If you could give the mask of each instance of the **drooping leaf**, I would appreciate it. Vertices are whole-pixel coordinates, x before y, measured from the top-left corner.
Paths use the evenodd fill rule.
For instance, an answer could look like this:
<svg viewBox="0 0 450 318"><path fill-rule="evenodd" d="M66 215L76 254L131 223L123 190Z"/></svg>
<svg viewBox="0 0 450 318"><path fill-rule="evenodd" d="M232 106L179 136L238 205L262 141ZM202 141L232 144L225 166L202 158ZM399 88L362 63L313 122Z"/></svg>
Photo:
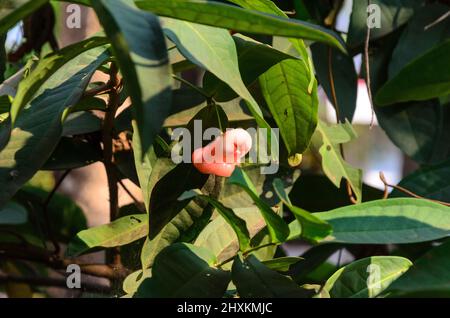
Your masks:
<svg viewBox="0 0 450 318"><path fill-rule="evenodd" d="M409 101L426 100L445 95L450 93L450 73L446 70L450 69L450 60L447 58L450 54L450 40L448 40L432 48L409 63L391 79L380 88L375 97L376 104L380 106Z"/></svg>
<svg viewBox="0 0 450 318"><path fill-rule="evenodd" d="M447 241L432 249L423 256L416 260L410 270L390 285L386 292L389 297L450 297L450 241Z"/></svg>
<svg viewBox="0 0 450 318"><path fill-rule="evenodd" d="M192 190L183 194L178 200L183 200L195 197L199 197L211 204L221 216L232 228L234 232L238 239L239 245L239 250L244 251L248 249L250 245L250 235L245 221L237 215L235 213L233 210L225 206L217 200L209 196L204 195L201 191L197 189L198 190Z"/></svg>
<svg viewBox="0 0 450 318"><path fill-rule="evenodd" d="M287 194L284 189L282 181L279 179L275 179L273 183L274 188L276 193L281 200L291 211L294 215L297 220L301 225L301 237L314 242L318 242L328 236L332 231L331 225L312 214L298 207L293 206Z"/></svg>
<svg viewBox="0 0 450 318"><path fill-rule="evenodd" d="M120 218L108 224L95 227L79 232L75 238L68 245L66 253L69 256L77 256L99 248L107 248L125 245L144 237L148 234L148 214L136 214Z"/></svg>
<svg viewBox="0 0 450 318"><path fill-rule="evenodd" d="M356 70L352 58L335 49L320 43L315 43L310 48L312 53L316 75L320 84L326 92L329 101L333 104L335 108L339 108L339 119L341 123L347 121L352 122L353 116L356 109L357 91L358 87ZM332 86L330 79L330 73L332 76L334 86L334 90L338 106L334 105ZM329 64L330 53L331 55L331 67Z"/></svg>
<svg viewBox="0 0 450 318"><path fill-rule="evenodd" d="M415 58L421 55L435 45L449 37L450 37L450 20L446 19L438 23L433 25L433 27L427 27L448 12L448 6L439 3L435 3L426 6L423 10L418 10L410 20L402 33L394 50L389 65L389 79L398 74L404 66L405 66Z"/></svg>
<svg viewBox="0 0 450 318"><path fill-rule="evenodd" d="M23 109L30 101L43 84L57 71L80 54L91 49L107 44L107 39L103 37L92 37L88 39L66 47L58 51L48 55L38 62L36 66L27 77L20 81L17 92L12 104L10 112L12 125L14 126L20 113Z"/></svg>
<svg viewBox="0 0 450 318"><path fill-rule="evenodd" d="M268 229L272 242L283 242L287 238L289 234L289 230L288 226L281 217L272 210L270 206L259 198L255 188L251 181L243 170L237 167L236 167L233 173L229 179L228 178L228 183L237 185L243 189L248 194L259 209L267 225Z"/></svg>
<svg viewBox="0 0 450 318"><path fill-rule="evenodd" d="M232 36L236 46L239 68L243 82L247 87L255 82L260 75L261 75L274 65L286 59L294 59L295 57L287 54L275 49L268 45L263 44L245 36L239 34ZM238 96L228 85L220 80L211 73L207 72L203 79L203 88L218 102L228 101Z"/></svg>
<svg viewBox="0 0 450 318"><path fill-rule="evenodd" d="M160 131L166 117L170 114L171 96L171 76L165 40L158 19L155 15L138 10L131 1L123 0L93 1L94 8L111 42L118 63L125 80L124 84L132 100L133 126L135 134L133 140L136 167L146 206L148 210L149 191L147 184L153 162L152 145L156 136Z"/></svg>
<svg viewBox="0 0 450 318"><path fill-rule="evenodd" d="M443 205L422 199L408 198L394 198L396 199L377 200L355 205L339 208L328 212L316 213L315 216L330 223L333 228L333 233L330 241L346 243L369 244L397 244L429 241L448 236L450 233L450 208Z"/></svg>
<svg viewBox="0 0 450 318"><path fill-rule="evenodd" d="M140 297L155 297L159 298L163 297L178 298L218 298L223 296L230 281L230 276L228 272L213 267L217 261L214 256L209 250L184 243L177 243L166 248L156 257L154 265L152 269L152 277L144 280L140 286L135 296Z"/></svg>
<svg viewBox="0 0 450 318"><path fill-rule="evenodd" d="M153 12L158 15L224 28L235 30L239 32L274 35L327 42L345 51L344 46L334 32L313 24L307 22L283 18L237 7L209 1L179 0L140 0L135 2L139 8Z"/></svg>
<svg viewBox="0 0 450 318"><path fill-rule="evenodd" d="M307 298L313 295L311 292L304 289L299 286L289 278L275 271L270 269L260 262L257 258L251 255L244 259L239 256L236 256L232 268L232 280L237 289L239 296L243 298L275 298L279 297L288 298Z"/></svg>
<svg viewBox="0 0 450 318"><path fill-rule="evenodd" d="M253 97L247 89L240 75L237 54L235 45L231 35L226 30L189 22L170 19L165 19L163 23L163 27L166 34L176 45L179 51L188 59L200 67L209 71L231 87L235 92L247 102L249 109L260 127L270 129L270 127L263 117L261 110Z"/></svg>
<svg viewBox="0 0 450 318"><path fill-rule="evenodd" d="M8 0L0 2L0 35L5 33L16 24L36 10L38 9L48 2L50 0Z"/></svg>
<svg viewBox="0 0 450 318"><path fill-rule="evenodd" d="M368 258L360 259L341 268L332 275L327 281L324 288L327 290L332 298L374 298L384 291L389 285L407 271L412 264L408 259L395 256L374 256Z"/></svg>
<svg viewBox="0 0 450 318"><path fill-rule="evenodd" d="M325 174L333 183L336 187L340 187L342 179L344 178L349 182L358 202L361 202L362 194L362 171L353 167L343 159L339 148L339 144L347 143L356 137L356 134L349 122L339 125L331 126L319 121L317 128L322 137L322 145L319 150L322 157L322 167Z"/></svg>
<svg viewBox="0 0 450 318"><path fill-rule="evenodd" d="M105 48L94 48L83 53L74 59L65 67L60 69L49 78L41 87L33 100L22 112L18 118L9 140L5 147L0 153L0 182L2 189L0 193L0 205L4 204L9 198L43 166L57 145L62 133L62 121L67 108L74 105L80 98L94 71L105 62L109 55L105 52Z"/></svg>
<svg viewBox="0 0 450 318"><path fill-rule="evenodd" d="M303 153L308 146L317 124L318 101L317 94L317 83L314 79L314 84L311 91L308 91L310 82L309 71L302 61L294 60L285 60L274 66L261 76L259 81L263 95L272 114L280 130L281 135L288 151L289 156L294 156Z"/></svg>
<svg viewBox="0 0 450 318"><path fill-rule="evenodd" d="M404 178L398 185L416 194L427 198L446 202L450 201L450 161L446 161L438 165L426 167L418 170ZM389 197L402 197L406 195L395 188L391 193Z"/></svg>
<svg viewBox="0 0 450 318"><path fill-rule="evenodd" d="M226 222L224 218L217 217L209 223L196 239L194 245L204 247L208 249L215 254L219 262L224 261L235 255L239 250L239 243L235 236L233 228ZM249 234L252 237L262 229L265 225L264 220L258 210L252 206L248 208L240 208L234 209L235 214L244 220L245 220Z"/></svg>
<svg viewBox="0 0 450 318"><path fill-rule="evenodd" d="M373 23L374 19L380 18L380 22L379 27L373 27L371 30L371 34L370 39L373 40L384 36L392 32L406 23L414 14L414 10L420 6L422 1L412 0L371 0L371 4L377 6L381 11L376 11L371 9L370 14L373 16L368 20ZM350 47L356 47L362 45L364 42L366 34L368 18L368 7L366 1L354 1L351 15L347 42Z"/></svg>

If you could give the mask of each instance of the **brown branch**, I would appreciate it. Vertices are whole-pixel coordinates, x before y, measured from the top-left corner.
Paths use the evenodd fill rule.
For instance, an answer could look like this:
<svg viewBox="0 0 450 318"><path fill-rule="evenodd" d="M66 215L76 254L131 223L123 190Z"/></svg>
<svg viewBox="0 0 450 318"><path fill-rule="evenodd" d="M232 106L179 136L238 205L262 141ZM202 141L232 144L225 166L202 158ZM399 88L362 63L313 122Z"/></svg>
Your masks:
<svg viewBox="0 0 450 318"><path fill-rule="evenodd" d="M126 186L121 178L118 178L118 181L121 186L134 202L140 212L144 213L146 212L145 207L142 202L139 201Z"/></svg>
<svg viewBox="0 0 450 318"><path fill-rule="evenodd" d="M22 283L39 286L46 287L59 287L63 288L68 289L66 278L37 277L33 276L25 277L27 276L20 276L0 273L0 283ZM98 293L107 294L111 294L112 290L110 287L102 285L89 282L81 283L81 289L82 291Z"/></svg>
<svg viewBox="0 0 450 318"><path fill-rule="evenodd" d="M332 51L331 46L328 51L328 75L330 83L332 97L334 106L336 114L336 120L339 125L340 122L340 109L338 104L336 92L334 82L333 68L332 61ZM352 189L351 186L350 182L346 179L346 187L348 196L351 203L356 204L357 202ZM345 157L343 144L339 144L341 156L345 161Z"/></svg>
<svg viewBox="0 0 450 318"><path fill-rule="evenodd" d="M383 172L380 171L379 176L381 180L384 184L385 186L385 190L388 186L389 187L396 189L410 196L415 198L422 199L440 204L445 206L449 206L450 208L450 203L437 200L431 199L418 195L411 191L403 187L396 185L389 184L386 179ZM386 189L385 192L386 194Z"/></svg>
<svg viewBox="0 0 450 318"><path fill-rule="evenodd" d="M113 141L114 135L113 133L115 116L120 103L120 99L118 91L119 90L120 82L118 76L118 70L115 64L112 62L110 69L110 78L108 82L111 86L108 103L103 123L102 133L103 151L103 161L107 176L109 195L109 201L110 221L113 221L117 219L119 215L118 196L118 181L117 172L113 160ZM113 264L120 266L121 262L119 249L115 248L111 254Z"/></svg>

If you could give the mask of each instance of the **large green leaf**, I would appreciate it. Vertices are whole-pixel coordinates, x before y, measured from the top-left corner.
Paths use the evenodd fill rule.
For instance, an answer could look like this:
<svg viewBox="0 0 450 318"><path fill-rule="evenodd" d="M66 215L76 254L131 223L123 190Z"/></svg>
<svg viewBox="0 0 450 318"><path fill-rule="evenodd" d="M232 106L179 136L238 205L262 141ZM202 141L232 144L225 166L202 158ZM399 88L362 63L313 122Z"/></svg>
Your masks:
<svg viewBox="0 0 450 318"><path fill-rule="evenodd" d="M322 167L325 174L333 183L336 187L340 187L342 179L344 178L349 182L358 202L361 202L362 196L362 171L351 166L344 160L340 152L339 145L345 143L349 142L356 137L356 134L349 122L342 124L331 126L319 121L317 128L322 137L322 145L319 150L322 157Z"/></svg>
<svg viewBox="0 0 450 318"><path fill-rule="evenodd" d="M7 32L11 28L16 24L36 10L48 2L50 0L5 0L0 3L0 35Z"/></svg>
<svg viewBox="0 0 450 318"><path fill-rule="evenodd" d="M239 250L244 251L249 248L250 244L250 235L246 225L246 222L241 218L231 209L225 206L217 200L209 196L203 194L200 190L196 189L197 190L192 190L183 194L179 199L183 200L195 197L199 197L211 204L221 216L232 228L234 232L238 239L239 245Z"/></svg>
<svg viewBox="0 0 450 318"><path fill-rule="evenodd" d="M405 297L450 297L450 241L447 241L439 246L435 247L417 260L408 272L390 285L386 292L387 296L394 297L398 296Z"/></svg>
<svg viewBox="0 0 450 318"><path fill-rule="evenodd" d="M66 254L70 256L76 256L101 248L107 248L125 245L144 237L148 234L148 214L137 214L135 215L131 215L120 218L110 223L96 227L81 231L76 236L69 244L67 248Z"/></svg>
<svg viewBox="0 0 450 318"><path fill-rule="evenodd" d="M450 208L430 201L420 199L408 198L397 198L393 199L378 200L340 208L327 212L317 213L314 215L331 224L333 228L333 233L329 240L333 241L347 243L368 244L395 244L420 242L438 239L446 236L450 234Z"/></svg>
<svg viewBox="0 0 450 318"><path fill-rule="evenodd" d="M282 181L279 179L275 179L273 183L274 188L276 193L281 200L291 211L294 215L297 220L301 225L301 237L313 242L317 242L323 239L333 232L331 226L326 222L317 217L310 213L298 207L293 206L287 194L284 189Z"/></svg>
<svg viewBox="0 0 450 318"><path fill-rule="evenodd" d="M430 164L434 164L439 163L450 157L450 107L447 105L441 105L437 99L433 99L427 101L419 102L403 103L386 107L376 107L378 121L389 137L403 152L419 163Z"/></svg>
<svg viewBox="0 0 450 318"><path fill-rule="evenodd" d="M450 160L438 165L426 167L418 170L404 178L399 184L400 186L409 190L418 195L431 199L442 201L450 201ZM401 197L406 195L404 193L396 189L391 192L390 197Z"/></svg>
<svg viewBox="0 0 450 318"><path fill-rule="evenodd" d="M320 84L326 92L328 98L335 108L339 108L339 120L344 123L347 119L351 123L356 107L358 83L357 82L358 78L352 57L344 54L335 49L320 43L315 43L310 47L312 53L316 75ZM337 105L334 105L334 101L332 88L332 84L330 80L330 75L332 75L332 79L334 86L334 92L336 95ZM331 55L331 62L330 59L330 53Z"/></svg>
<svg viewBox="0 0 450 318"><path fill-rule="evenodd" d="M294 156L303 153L308 146L317 124L318 103L317 90L317 84L316 80L309 92L310 77L308 69L302 61L294 60L285 60L272 67L260 77L260 83L262 92L269 108L280 130L281 135L288 151L289 156Z"/></svg>
<svg viewBox="0 0 450 318"><path fill-rule="evenodd" d="M214 267L217 261L214 256L209 250L184 243L177 243L166 248L156 257L154 265L152 269L152 277L144 280L135 295L138 297L152 297L197 298L218 298L223 296L229 283L230 279L229 272L223 271Z"/></svg>
<svg viewBox="0 0 450 318"><path fill-rule="evenodd" d="M421 5L421 1L413 0L371 0L370 4L377 5L380 10L378 15L381 20L379 27L375 27L371 29L371 34L370 39L373 40L385 36L403 25L414 15L414 9ZM365 39L367 27L368 13L367 1L353 1L353 5L348 34L347 44L351 47L362 45ZM369 13L373 14L373 10Z"/></svg>
<svg viewBox="0 0 450 318"><path fill-rule="evenodd" d="M278 257L280 258L276 258L269 260L263 261L262 263L270 269L277 271L286 272L294 265L303 259L299 257Z"/></svg>
<svg viewBox="0 0 450 318"><path fill-rule="evenodd" d="M93 48L107 44L108 40L103 37L93 37L88 39L66 47L56 52L49 54L37 63L36 67L32 70L30 74L22 80L19 84L16 95L13 101L10 112L12 124L13 126L22 110L31 100L35 94L40 88L44 82L48 80L53 74L67 63L82 53Z"/></svg>
<svg viewBox="0 0 450 318"><path fill-rule="evenodd" d="M165 248L175 242L179 241L184 233L188 231L200 220L205 216L209 219L211 215L204 207L200 206L193 200L167 224L164 227L153 239L147 238L142 249L141 256L141 262L144 269L152 266L157 255Z"/></svg>
<svg viewBox="0 0 450 318"><path fill-rule="evenodd" d="M53 74L41 87L31 102L26 106L21 115L17 120L8 142L5 147L0 153L0 182L2 189L0 193L0 205L4 204L11 196L43 166L57 145L62 133L62 122L67 108L77 103L95 70L108 59L109 55L105 52L105 48L94 48L83 53L74 59L68 64Z"/></svg>
<svg viewBox="0 0 450 318"><path fill-rule="evenodd" d="M283 18L237 7L215 2L200 0L140 0L135 2L139 8L153 12L158 15L170 17L203 24L225 28L247 33L275 35L326 42L345 51L343 44L334 32L313 24L307 22Z"/></svg>
<svg viewBox="0 0 450 318"><path fill-rule="evenodd" d="M232 37L227 30L212 27L199 24L171 19L165 19L163 24L164 30L171 41L175 43L179 51L188 59L197 65L207 70L227 84L241 97L246 101L252 114L260 127L266 128L270 130L269 124L264 120L261 110L253 97L250 93L242 80L239 69L237 54L235 45Z"/></svg>
<svg viewBox="0 0 450 318"><path fill-rule="evenodd" d="M229 179L228 178L228 183L237 185L238 186L245 190L259 209L266 223L272 242L283 242L287 238L289 234L289 230L288 226L280 216L274 212L270 206L259 198L255 188L253 184L249 178L243 170L237 167L236 167L233 173Z"/></svg>
<svg viewBox="0 0 450 318"><path fill-rule="evenodd" d="M401 35L396 46L389 64L389 78L391 78L400 72L399 71L410 62L440 42L450 37L450 20L446 19L438 23L433 25L433 27L427 27L445 14L449 9L447 5L436 3L434 4L428 5L422 10L417 11L410 21L408 23Z"/></svg>
<svg viewBox="0 0 450 318"><path fill-rule="evenodd" d="M144 201L148 209L149 191L147 184L153 160L151 147L156 136L160 131L166 117L170 114L171 96L171 77L170 68L164 36L157 17L151 14L140 11L133 5L132 1L123 0L93 1L93 5L111 43L120 68L125 80L124 84L132 100L133 124L135 135L133 139L133 143L135 150L135 161L141 187L143 191Z"/></svg>
<svg viewBox="0 0 450 318"><path fill-rule="evenodd" d="M27 210L21 205L15 202L11 201L4 206L0 210L0 225L15 225L22 224L26 222L27 222L28 214Z"/></svg>
<svg viewBox="0 0 450 318"><path fill-rule="evenodd" d="M243 81L246 86L253 84L257 79L261 75L274 65L286 59L293 59L295 57L279 51L268 45L263 44L245 36L239 34L233 36L236 47L240 73ZM238 96L236 94L226 83L224 83L211 73L207 72L203 79L203 88L218 102L228 101Z"/></svg>
<svg viewBox="0 0 450 318"><path fill-rule="evenodd" d="M235 255L239 249L239 243L232 227L226 222L224 218L217 217L209 223L196 239L194 244L208 249L213 252L216 256L219 262L224 261ZM256 207L249 207L247 208L238 208L233 210L237 216L245 220L248 229L249 235L253 237L257 233L265 226L264 220Z"/></svg>
<svg viewBox="0 0 450 318"><path fill-rule="evenodd" d="M450 39L441 44L437 45L409 63L382 87L380 88L375 97L376 105L386 105L400 102L404 102L414 100L425 100L445 95L450 93L450 72L447 71L450 69L450 59L447 58L450 54Z"/></svg>
<svg viewBox="0 0 450 318"><path fill-rule="evenodd" d="M240 256L236 256L232 268L232 280L237 289L239 296L243 298L277 298L281 297L286 298L305 298L310 297L312 293L304 289L299 286L289 278L275 271L270 269L260 262L257 258L251 255L243 260Z"/></svg>
<svg viewBox="0 0 450 318"><path fill-rule="evenodd" d="M412 264L408 259L395 256L375 256L358 260L343 267L338 270L328 279L324 287L329 293L332 298L374 298L384 291L389 285L409 269Z"/></svg>

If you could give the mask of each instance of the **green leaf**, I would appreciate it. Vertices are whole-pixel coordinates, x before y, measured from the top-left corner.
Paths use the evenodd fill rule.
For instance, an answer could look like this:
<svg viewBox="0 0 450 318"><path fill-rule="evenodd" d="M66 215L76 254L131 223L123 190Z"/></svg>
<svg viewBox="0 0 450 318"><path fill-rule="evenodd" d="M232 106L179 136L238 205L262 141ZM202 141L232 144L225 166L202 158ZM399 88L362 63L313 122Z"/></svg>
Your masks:
<svg viewBox="0 0 450 318"><path fill-rule="evenodd" d="M130 274L124 279L123 283L123 287L122 287L125 293L129 295L133 295L138 289L141 283L146 279L151 277L151 272L150 268L145 270L139 270L134 272Z"/></svg>
<svg viewBox="0 0 450 318"><path fill-rule="evenodd" d="M260 127L270 129L269 124L264 120L261 110L253 97L247 89L240 75L236 48L232 37L227 30L212 27L199 24L171 19L165 19L163 23L164 31L171 41L175 43L179 51L188 59L200 67L206 69L227 84L241 97L247 102L249 109Z"/></svg>
<svg viewBox="0 0 450 318"><path fill-rule="evenodd" d="M186 192L178 199L181 200L189 199L195 197L199 197L206 201L213 206L222 217L232 228L238 239L239 245L239 250L244 251L248 249L250 245L250 235L244 220L235 214L233 210L225 206L217 200L209 196L203 195L201 191L197 189Z"/></svg>
<svg viewBox="0 0 450 318"><path fill-rule="evenodd" d="M391 107L376 107L377 119L381 126L392 141L397 146L407 155L419 163L428 164L434 164L439 163L450 157L450 107L447 105L440 105L438 99L433 99L428 101L404 103L390 106Z"/></svg>
<svg viewBox="0 0 450 318"><path fill-rule="evenodd" d="M418 195L431 199L442 201L450 201L450 160L438 165L422 168L404 178L398 185ZM402 197L406 194L396 189L391 192L390 197Z"/></svg>
<svg viewBox="0 0 450 318"><path fill-rule="evenodd" d="M152 269L152 277L145 280L141 285L135 295L138 297L177 298L218 298L223 296L230 281L230 277L229 273L213 267L216 262L215 257L209 250L184 243L177 243L166 248L156 257L154 265Z"/></svg>
<svg viewBox="0 0 450 318"><path fill-rule="evenodd" d="M304 260L300 257L281 257L273 259L264 261L261 262L270 269L276 271L286 272L289 271L290 267L295 264L302 260Z"/></svg>
<svg viewBox="0 0 450 318"><path fill-rule="evenodd" d="M418 10L408 23L401 35L392 54L392 57L389 63L389 79L398 74L404 66L405 66L415 58L421 55L434 46L444 40L450 37L450 20L446 19L428 28L427 27L445 14L449 9L447 5L435 3L426 6L423 10Z"/></svg>
<svg viewBox="0 0 450 318"><path fill-rule="evenodd" d="M95 132L100 131L102 127L102 121L99 117L95 115L90 112L82 111L84 112L80 112L72 113L68 115L65 121L63 128L63 133L62 131L63 136L70 136L87 134Z"/></svg>
<svg viewBox="0 0 450 318"><path fill-rule="evenodd" d="M279 179L275 179L273 183L274 189L278 196L281 200L291 211L294 215L296 219L301 225L301 237L313 242L316 243L320 241L329 235L332 231L332 227L326 222L318 218L314 215L298 207L293 206L288 196L283 187L283 182Z"/></svg>
<svg viewBox="0 0 450 318"><path fill-rule="evenodd" d="M238 186L245 190L259 209L267 225L268 229L272 242L276 243L283 242L287 238L289 234L289 230L288 226L280 216L274 212L270 206L259 198L255 188L251 181L243 170L237 167L236 167L233 173L229 179L228 178L228 183L237 185Z"/></svg>
<svg viewBox="0 0 450 318"><path fill-rule="evenodd" d="M260 77L259 81L263 95L272 114L280 130L281 135L288 151L289 156L303 153L308 146L317 124L318 103L317 90L317 83L314 79L314 85L309 93L308 88L310 80L309 75L309 71L302 61L294 60L284 60L271 68Z"/></svg>
<svg viewBox="0 0 450 318"><path fill-rule="evenodd" d="M175 242L179 241L184 233L185 233L194 226L198 220L202 219L204 215L209 219L211 215L205 211L204 207L198 205L195 201L192 201L167 224L164 227L155 238L151 239L147 238L142 249L141 258L142 268L152 267L156 256L165 248Z"/></svg>
<svg viewBox="0 0 450 318"><path fill-rule="evenodd" d="M372 40L383 37L405 24L414 15L414 10L421 5L421 1L413 0L371 0L370 3L378 6L379 8L380 27L375 27L371 29L370 39ZM347 42L350 47L354 47L362 45L364 42L366 34L368 17L367 5L367 1L354 1L351 15ZM369 13L375 17L373 10ZM372 21L372 17L369 21Z"/></svg>
<svg viewBox="0 0 450 318"><path fill-rule="evenodd" d="M450 234L450 208L430 201L420 199L408 198L397 198L393 199L378 200L340 208L328 212L316 213L315 216L330 223L333 228L333 233L329 240L337 242L363 244L397 244L421 242L438 239L446 236Z"/></svg>
<svg viewBox="0 0 450 318"><path fill-rule="evenodd" d="M232 280L237 289L238 293L241 298L306 298L312 296L312 292L307 291L299 286L289 278L275 271L270 269L260 262L257 258L251 255L245 259L244 259L236 255L232 268Z"/></svg>
<svg viewBox="0 0 450 318"><path fill-rule="evenodd" d="M20 81L17 92L12 104L10 112L12 125L14 126L20 113L23 109L31 100L42 86L53 74L82 53L91 49L107 44L108 40L103 37L93 37L83 41L66 47L58 51L48 55L38 62L36 66L27 77Z"/></svg>
<svg viewBox="0 0 450 318"><path fill-rule="evenodd" d="M104 48L94 48L83 53L52 75L41 87L33 99L18 118L9 140L5 147L0 153L0 183L2 187L0 194L0 206L8 201L11 196L43 166L57 145L62 133L62 124L67 107L74 106L80 98L92 75L98 67L104 63L109 57ZM4 125L1 129L7 129Z"/></svg>
<svg viewBox="0 0 450 318"><path fill-rule="evenodd" d="M63 137L60 141L55 149L41 169L44 170L64 170L80 168L86 166L103 159L103 154L98 144L97 147L85 140L80 138L73 138Z"/></svg>
<svg viewBox="0 0 450 318"><path fill-rule="evenodd" d="M414 264L408 272L390 285L386 292L389 297L450 297L450 241L447 241L431 250L414 262Z"/></svg>
<svg viewBox="0 0 450 318"><path fill-rule="evenodd" d="M376 256L358 260L341 268L332 275L327 281L324 287L329 293L332 298L374 298L384 291L389 285L407 271L412 264L408 259L395 256Z"/></svg>
<svg viewBox="0 0 450 318"><path fill-rule="evenodd" d="M187 199L179 201L178 199L186 190L202 188L209 176L201 173L191 164L181 163L161 178L155 185L152 191L150 200L149 229L149 238L151 239L155 238L164 227L167 224L189 203L190 199Z"/></svg>
<svg viewBox="0 0 450 318"><path fill-rule="evenodd" d="M26 209L21 205L15 202L11 201L7 203L0 209L0 225L16 225L26 223L28 218L28 213Z"/></svg>
<svg viewBox="0 0 450 318"><path fill-rule="evenodd" d="M108 248L126 245L139 239L145 237L148 233L148 218L147 214L136 214L120 218L110 223L92 228L79 232L75 238L68 245L66 253L69 256L77 256L101 248Z"/></svg>
<svg viewBox="0 0 450 318"><path fill-rule="evenodd" d="M106 1L93 1L94 8L111 42L118 63L125 80L124 84L133 104L132 106L134 135L133 140L133 147L135 151L135 162L144 198L145 204L148 210L149 191L147 184L153 161L154 161L151 147L156 136L161 130L164 120L170 114L171 96L171 77L170 68L164 36L157 17L151 14L140 11L133 5L132 1L120 0Z"/></svg>
<svg viewBox="0 0 450 318"><path fill-rule="evenodd" d="M400 102L404 102L414 100L425 100L445 95L450 93L450 73L446 70L450 69L450 59L446 58L450 55L450 40L448 40L432 48L425 53L408 64L396 75L380 88L375 97L375 102L381 106Z"/></svg>
<svg viewBox="0 0 450 318"><path fill-rule="evenodd" d="M358 82L358 78L352 57L341 52L335 49L320 43L316 43L310 46L314 62L314 66L319 83L325 91L329 101L339 110L339 119L341 123L347 120L351 123L356 109ZM332 88L330 78L329 54L331 54L331 71L337 102L337 107L334 103Z"/></svg>
<svg viewBox="0 0 450 318"><path fill-rule="evenodd" d="M319 122L317 128L321 135L323 143L319 150L322 157L322 167L325 174L333 183L336 187L340 187L342 179L345 178L349 183L356 197L357 202L361 202L362 196L362 171L351 166L343 159L339 149L339 144L347 143L356 138L356 133L349 122L342 124L330 126L320 121Z"/></svg>
<svg viewBox="0 0 450 318"><path fill-rule="evenodd" d="M237 7L209 1L179 0L144 0L135 2L140 9L150 11L158 15L224 28L246 33L276 35L325 42L337 47L345 51L343 43L335 33L322 27L307 22L283 18Z"/></svg>
<svg viewBox="0 0 450 318"><path fill-rule="evenodd" d="M287 54L275 49L268 45L256 41L248 37L247 37L240 34L232 36L236 46L239 68L242 79L244 83L247 87L254 83L258 78L261 75L274 65L286 59L294 59L295 57ZM233 98L237 97L236 93L225 83L220 80L211 73L207 72L203 79L203 87L205 91L213 97L216 101L220 102L232 100Z"/></svg>
<svg viewBox="0 0 450 318"><path fill-rule="evenodd" d="M5 33L23 19L41 7L50 0L5 0L0 5L0 35Z"/></svg>
<svg viewBox="0 0 450 318"><path fill-rule="evenodd" d="M217 217L209 223L196 239L194 245L203 247L208 249L216 255L218 262L222 262L237 254L239 250L239 244L234 231L230 224L227 223L224 218ZM246 222L246 228L248 228L249 235L252 237L260 231L265 225L264 220L258 210L254 207L250 207L246 208L241 208L233 209L235 214Z"/></svg>

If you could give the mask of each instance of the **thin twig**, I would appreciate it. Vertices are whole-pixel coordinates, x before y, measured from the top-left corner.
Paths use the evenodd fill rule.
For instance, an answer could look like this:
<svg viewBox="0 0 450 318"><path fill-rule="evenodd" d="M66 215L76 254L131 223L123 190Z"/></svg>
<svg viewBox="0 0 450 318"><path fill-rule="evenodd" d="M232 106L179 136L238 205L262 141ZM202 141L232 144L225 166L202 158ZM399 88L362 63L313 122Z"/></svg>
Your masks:
<svg viewBox="0 0 450 318"><path fill-rule="evenodd" d="M68 175L71 171L71 169L67 169L63 174L56 183L55 185L45 200L43 204L43 213L44 221L46 225L46 229L48 233L49 238L52 243L54 247L54 252L52 252L56 255L59 255L61 249L58 240L57 240L51 224L50 217L48 211L48 207L50 202L54 196L56 192L61 185L64 180Z"/></svg>
<svg viewBox="0 0 450 318"><path fill-rule="evenodd" d="M444 20L450 16L450 10L448 11L437 19L431 23L425 26L424 29L426 31L430 28L436 25Z"/></svg>
<svg viewBox="0 0 450 318"><path fill-rule="evenodd" d="M331 46L328 51L328 74L333 102L336 114L336 120L339 125L340 121L340 110L337 98L334 82L333 68L332 57L332 51ZM357 202L356 198L354 196L353 190L352 190L350 182L346 179L346 187L348 196L351 203L356 204ZM343 143L339 144L340 152L343 159L345 160L345 156L343 144L341 144Z"/></svg>
<svg viewBox="0 0 450 318"><path fill-rule="evenodd" d="M98 95L104 94L110 91L113 87L114 83L113 83L110 81L108 81L108 82L93 88L84 92L83 97L92 97Z"/></svg>
<svg viewBox="0 0 450 318"><path fill-rule="evenodd" d="M184 79L174 74L172 74L172 76L175 80L179 81L184 84L188 86L196 91L203 96L207 98L211 98L212 97L203 90L195 85Z"/></svg>
<svg viewBox="0 0 450 318"><path fill-rule="evenodd" d="M139 201L126 186L123 182L121 178L118 178L118 181L121 186L132 200L133 200L139 211L144 213L146 212L145 207L142 202Z"/></svg>
<svg viewBox="0 0 450 318"><path fill-rule="evenodd" d="M397 185L393 185L388 183L385 177L383 172L380 171L379 176L382 182L384 183L385 187L390 187L402 192L410 196L415 198L422 199L440 204L445 206L449 206L450 208L450 203L437 200L431 199L418 195L407 189Z"/></svg>
<svg viewBox="0 0 450 318"><path fill-rule="evenodd" d="M369 52L370 36L371 29L367 24L367 29L364 48L364 53L366 80L366 85L370 104L371 108L371 120L369 128L372 129L374 125L375 117L375 112L373 102L371 87L370 70L369 56ZM367 1L368 6L370 6L370 0Z"/></svg>
<svg viewBox="0 0 450 318"><path fill-rule="evenodd" d="M118 179L116 169L113 160L113 139L114 137L113 132L115 116L120 103L120 100L118 91L120 83L118 76L118 70L115 64L112 62L110 69L110 78L108 82L112 86L109 92L109 96L107 108L103 122L102 132L103 152L103 161L107 176L109 195L109 201L110 221L113 221L117 219L119 215L118 196ZM112 263L120 267L121 261L119 248L112 250Z"/></svg>

